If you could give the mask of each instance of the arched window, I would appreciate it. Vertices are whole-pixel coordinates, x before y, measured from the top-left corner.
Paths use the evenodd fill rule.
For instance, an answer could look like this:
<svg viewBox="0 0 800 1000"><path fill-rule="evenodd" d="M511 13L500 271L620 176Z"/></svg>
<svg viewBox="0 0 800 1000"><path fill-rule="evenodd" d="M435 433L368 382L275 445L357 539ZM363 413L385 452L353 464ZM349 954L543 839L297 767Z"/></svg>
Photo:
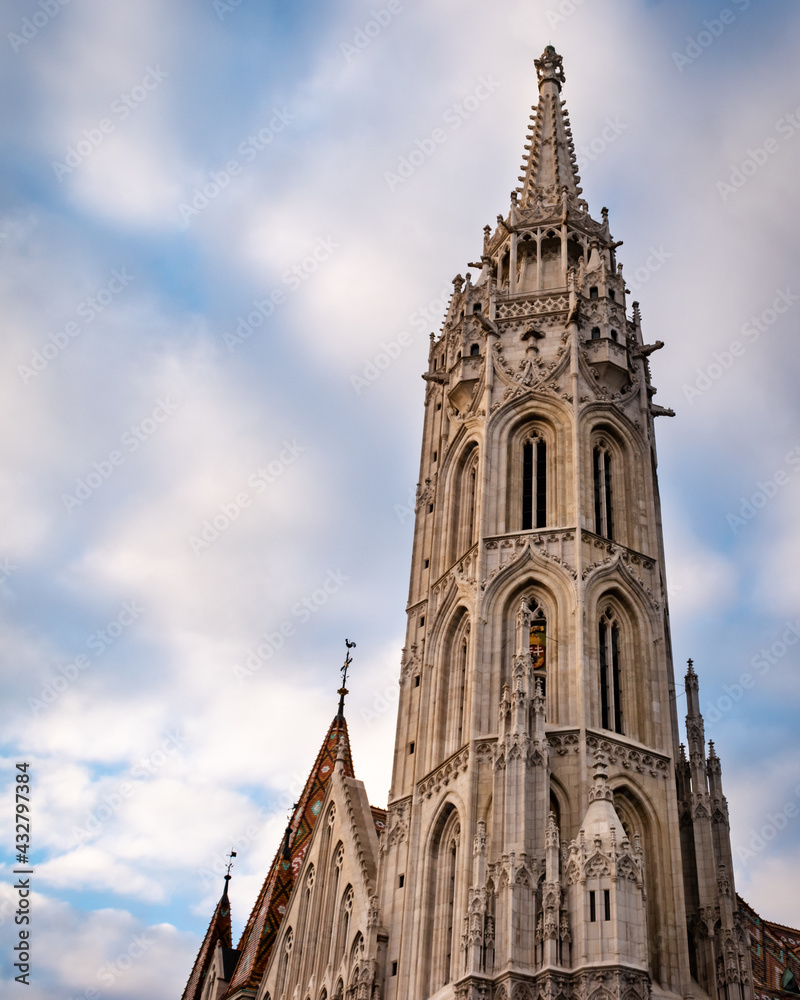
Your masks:
<svg viewBox="0 0 800 1000"><path fill-rule="evenodd" d="M466 705L466 690L467 670L469 654L469 639L470 631L468 622L464 633L459 641L457 651L457 663L456 694L457 698L456 715L456 748L460 748L463 744L464 738L464 728Z"/></svg>
<svg viewBox="0 0 800 1000"><path fill-rule="evenodd" d="M527 603L529 614L528 647L531 658L531 666L534 671L544 671L546 667L546 633L547 623L544 608L532 597Z"/></svg>
<svg viewBox="0 0 800 1000"><path fill-rule="evenodd" d="M293 932L291 926L287 931L284 941L278 972L276 987L276 997L282 998L288 985L288 972L291 956L293 944Z"/></svg>
<svg viewBox="0 0 800 1000"><path fill-rule="evenodd" d="M315 940L315 934L313 924L310 919L312 903L312 897L315 880L315 868L311 864L306 876L299 916L297 938L300 945L295 965L294 974L299 973L298 978L303 981L305 968L312 954Z"/></svg>
<svg viewBox="0 0 800 1000"><path fill-rule="evenodd" d="M479 344L473 343L470 348L470 356L480 356L480 349Z"/></svg>
<svg viewBox="0 0 800 1000"><path fill-rule="evenodd" d="M453 977L453 950L455 911L457 840L453 838L447 847L446 861L447 867L446 898L446 921L444 983L449 983Z"/></svg>
<svg viewBox="0 0 800 1000"><path fill-rule="evenodd" d="M208 971L205 989L203 995L203 1000L212 1000L215 993L215 988L217 980L216 971L212 969Z"/></svg>
<svg viewBox="0 0 800 1000"><path fill-rule="evenodd" d="M623 734L623 710L620 678L621 674L620 657L620 632L618 624L611 608L607 608L599 620L599 671L601 718L601 728Z"/></svg>
<svg viewBox="0 0 800 1000"><path fill-rule="evenodd" d="M475 541L477 490L477 460L474 460L468 472L467 483L467 505L466 536L467 546L470 547Z"/></svg>
<svg viewBox="0 0 800 1000"><path fill-rule="evenodd" d="M473 442L465 449L453 474L450 534L450 560L453 561L462 556L477 541L478 525L478 485L479 453L478 448Z"/></svg>
<svg viewBox="0 0 800 1000"><path fill-rule="evenodd" d="M343 895L340 907L338 923L337 944L334 965L336 968L346 955L351 927L351 925L354 895L352 886L348 885Z"/></svg>
<svg viewBox="0 0 800 1000"><path fill-rule="evenodd" d="M431 843L428 870L429 899L432 906L427 915L424 946L429 959L426 963L429 978L425 995L435 992L459 976L458 957L461 936L458 916L461 904L457 879L460 845L460 819L453 804L447 804L437 820Z"/></svg>
<svg viewBox="0 0 800 1000"><path fill-rule="evenodd" d="M523 444L523 478L522 501L522 530L545 527L547 518L547 456L546 443L535 431Z"/></svg>
<svg viewBox="0 0 800 1000"><path fill-rule="evenodd" d="M470 737L468 709L468 670L470 654L470 618L462 606L456 612L447 630L447 636L437 666L435 694L433 698L433 708L434 736L431 748L434 760L438 763L462 747L464 741Z"/></svg>
<svg viewBox="0 0 800 1000"><path fill-rule="evenodd" d="M592 286L589 290L589 295L590 299L598 299L598 286Z"/></svg>
<svg viewBox="0 0 800 1000"><path fill-rule="evenodd" d="M610 334L612 341L617 342L618 342L619 336L618 331L615 329L611 329Z"/></svg>
<svg viewBox="0 0 800 1000"><path fill-rule="evenodd" d="M593 464L595 527L596 533L609 539L613 539L612 492L612 476L611 453L603 441L597 443L593 450Z"/></svg>
<svg viewBox="0 0 800 1000"><path fill-rule="evenodd" d="M599 327L596 326L591 329L591 339L596 340L600 339L601 332Z"/></svg>
<svg viewBox="0 0 800 1000"><path fill-rule="evenodd" d="M326 907L327 946L323 953L327 958L327 963L332 963L334 959L334 934L336 923L336 907L339 896L339 888L341 881L341 876L344 860L344 848L340 841L335 850L331 865L332 869L329 892Z"/></svg>

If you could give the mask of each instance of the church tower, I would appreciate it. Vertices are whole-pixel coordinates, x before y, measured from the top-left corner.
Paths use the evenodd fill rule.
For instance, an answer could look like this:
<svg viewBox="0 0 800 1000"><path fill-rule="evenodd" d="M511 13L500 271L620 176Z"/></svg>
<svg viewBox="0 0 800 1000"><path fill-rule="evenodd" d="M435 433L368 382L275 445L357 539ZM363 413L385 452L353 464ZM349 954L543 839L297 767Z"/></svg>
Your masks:
<svg viewBox="0 0 800 1000"><path fill-rule="evenodd" d="M606 208L596 221L582 196L569 120L561 94L565 79L561 57L549 45L536 63L540 96L531 118L521 175L507 214L485 229L478 278L457 276L440 336L431 335L408 613L387 831L381 842L380 919L388 934L386 998L392 1000L515 998L645 1000L649 995L751 1000L748 946L736 912L727 818L717 755L706 750L693 668L686 679L690 759L679 749L654 433L654 418L674 413L654 403L648 355L664 345L644 343L638 302L630 307Z"/></svg>
<svg viewBox="0 0 800 1000"><path fill-rule="evenodd" d="M696 673L690 660L685 680L687 751L679 741L678 708L672 665L654 431L655 418L673 413L655 403L648 357L663 344L645 344L638 303L630 304L606 209L596 221L581 194L569 121L560 93L565 80L561 57L549 45L536 63L539 90L520 178L507 214L485 229L477 277L457 275L440 335L431 337L425 392L425 418L392 780L387 812L370 806L363 784L354 776L344 715L344 679L339 707L238 946L231 949L227 888L186 986L185 1000L646 1000L754 1000L750 950L734 882L727 809L718 755L705 738Z"/></svg>

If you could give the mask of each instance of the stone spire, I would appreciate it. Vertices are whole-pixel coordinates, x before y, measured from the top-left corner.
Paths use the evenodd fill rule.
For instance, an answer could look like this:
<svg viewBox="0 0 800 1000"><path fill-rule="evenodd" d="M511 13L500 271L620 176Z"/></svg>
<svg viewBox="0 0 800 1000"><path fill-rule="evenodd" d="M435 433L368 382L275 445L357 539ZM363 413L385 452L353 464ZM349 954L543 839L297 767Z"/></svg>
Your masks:
<svg viewBox="0 0 800 1000"><path fill-rule="evenodd" d="M330 726L302 792L293 809L282 845L276 854L238 945L238 959L226 996L238 996L240 991L255 991L266 968L283 916L294 886L295 878L305 856L329 783L337 764L347 776L353 776L352 757L346 720L337 713Z"/></svg>
<svg viewBox="0 0 800 1000"><path fill-rule="evenodd" d="M219 978L224 982L225 971L229 974L238 955L231 947L231 920L228 887L230 876L229 872L225 876L223 893L216 907L186 986L182 995L182 1000L199 1000L203 992L207 976L211 970L218 948L220 948L223 968L219 970Z"/></svg>
<svg viewBox="0 0 800 1000"><path fill-rule="evenodd" d="M524 172L519 179L523 185L518 189L522 208L533 208L539 201L553 205L562 200L565 190L569 201L578 201L581 189L569 119L564 103L560 99L561 87L565 80L562 59L552 46L547 46L540 58L535 61L539 84L539 102L533 109L532 122L526 146L527 157L521 168Z"/></svg>

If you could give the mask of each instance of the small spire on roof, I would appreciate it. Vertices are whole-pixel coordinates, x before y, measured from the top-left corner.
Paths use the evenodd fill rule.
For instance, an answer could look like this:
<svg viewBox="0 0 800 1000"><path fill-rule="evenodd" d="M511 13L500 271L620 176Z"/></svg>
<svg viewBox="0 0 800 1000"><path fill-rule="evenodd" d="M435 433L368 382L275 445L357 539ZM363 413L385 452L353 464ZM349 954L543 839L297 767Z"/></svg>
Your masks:
<svg viewBox="0 0 800 1000"><path fill-rule="evenodd" d="M226 867L226 873L224 877L225 885L224 894L227 894L228 888L228 884L231 879L230 871L233 866L233 859L237 857L237 852L232 850L228 856L231 860L229 862Z"/></svg>
<svg viewBox="0 0 800 1000"><path fill-rule="evenodd" d="M342 678L342 686L337 692L340 696L337 718L344 719L344 702L345 696L349 693L346 687L347 679L347 673L352 660L350 653L351 648L356 648L356 642L345 639L346 647L346 655L344 663L341 668Z"/></svg>

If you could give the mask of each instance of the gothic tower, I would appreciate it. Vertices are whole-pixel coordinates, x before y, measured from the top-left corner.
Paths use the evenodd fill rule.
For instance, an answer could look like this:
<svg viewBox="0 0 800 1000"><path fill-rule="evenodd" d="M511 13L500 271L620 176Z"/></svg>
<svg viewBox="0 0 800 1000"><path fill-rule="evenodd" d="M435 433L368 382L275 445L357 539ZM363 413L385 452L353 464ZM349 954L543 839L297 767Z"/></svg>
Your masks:
<svg viewBox="0 0 800 1000"><path fill-rule="evenodd" d="M737 919L726 809L713 747L707 760L692 667L687 678L690 760L681 755L671 653L653 419L673 412L654 404L648 356L663 344L644 344L638 302L628 314L625 282L605 208L597 222L582 198L567 110L562 99L563 59L549 46L536 62L539 89L520 178L507 214L485 229L478 278L457 276L441 334L431 338L426 385L423 442L387 837L383 838L379 914L388 934L387 999L520 997L643 1000L650 994L750 1000L749 952Z"/></svg>
<svg viewBox="0 0 800 1000"><path fill-rule="evenodd" d="M688 757L679 742L656 465L654 419L672 412L654 403L648 356L663 344L644 344L638 303L629 305L606 209L596 221L582 197L567 113L562 99L562 58L549 46L536 62L539 89L521 175L507 214L485 229L478 278L457 276L440 336L431 338L425 393L425 419L392 781L387 812L373 808L353 772L342 701L237 949L231 949L226 889L187 985L184 1000L645 1000L651 997L705 1000L753 1000L750 953L734 887L728 818L719 758L705 737L692 661L685 680Z"/></svg>

